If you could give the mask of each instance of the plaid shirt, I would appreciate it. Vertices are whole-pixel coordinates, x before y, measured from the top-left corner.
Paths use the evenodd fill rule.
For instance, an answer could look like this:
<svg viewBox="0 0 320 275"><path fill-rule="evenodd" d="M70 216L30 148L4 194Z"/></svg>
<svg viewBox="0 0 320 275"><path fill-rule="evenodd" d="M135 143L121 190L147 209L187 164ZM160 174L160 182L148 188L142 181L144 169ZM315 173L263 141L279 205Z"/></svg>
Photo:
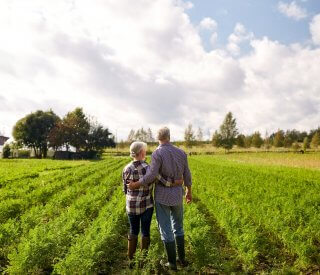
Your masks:
<svg viewBox="0 0 320 275"><path fill-rule="evenodd" d="M152 183L159 173L164 177L167 176L171 179L180 179L183 177L185 187L186 186L191 186L192 184L191 175L190 170L188 165L187 154L182 150L175 146L170 143L166 143L158 146L158 148L152 153L150 170L148 168L148 173L139 181L143 186L147 186ZM180 205L183 201L183 197L184 191L183 186L178 186L170 188L166 188L158 183L155 187L155 201L168 206Z"/></svg>
<svg viewBox="0 0 320 275"><path fill-rule="evenodd" d="M153 188L153 184L148 185L147 187L141 186L139 189L131 190L127 188L128 180L132 180L135 182L144 176L151 167L144 161L133 161L124 167L122 174L123 186L123 190L126 195L126 210L128 214L134 214L138 215L143 213L147 209L153 207L153 198L152 194ZM160 175L158 175L153 183L158 183L164 186L170 187L174 180L170 181L166 180Z"/></svg>

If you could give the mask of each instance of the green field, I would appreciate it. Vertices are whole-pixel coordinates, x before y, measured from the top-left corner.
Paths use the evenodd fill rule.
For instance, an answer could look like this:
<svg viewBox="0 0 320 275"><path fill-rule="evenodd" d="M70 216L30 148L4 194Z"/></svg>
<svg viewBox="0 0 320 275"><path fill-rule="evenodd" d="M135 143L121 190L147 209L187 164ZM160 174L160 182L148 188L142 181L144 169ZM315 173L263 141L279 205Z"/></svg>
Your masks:
<svg viewBox="0 0 320 275"><path fill-rule="evenodd" d="M302 155L290 153L243 153L222 155L188 157L193 179L193 203L185 206L186 251L188 259L193 264L183 271L190 273L200 272L221 274L240 273L316 273L320 271L320 153L310 153ZM121 173L124 166L130 159L125 157L106 157L100 161L9 160L0 160L0 273L19 274L86 274L127 273L126 264L126 235L128 228L127 218L125 212L125 197L122 192ZM152 226L152 240L147 260L142 270L137 270L137 274L160 271L159 260L164 254L154 216Z"/></svg>

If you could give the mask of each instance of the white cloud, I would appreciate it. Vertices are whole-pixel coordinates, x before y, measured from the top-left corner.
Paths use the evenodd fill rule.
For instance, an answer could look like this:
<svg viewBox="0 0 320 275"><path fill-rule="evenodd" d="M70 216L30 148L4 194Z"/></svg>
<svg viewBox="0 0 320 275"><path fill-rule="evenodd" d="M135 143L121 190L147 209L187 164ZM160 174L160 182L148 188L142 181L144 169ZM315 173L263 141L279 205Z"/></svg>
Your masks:
<svg viewBox="0 0 320 275"><path fill-rule="evenodd" d="M320 101L319 95L320 85L319 75L320 53L319 48L312 49L301 46L286 46L268 39L257 39L240 24L236 25L233 33L229 38L227 48L236 55L230 55L226 49L217 49L207 52L203 48L198 26L192 25L184 7L170 0L157 0L153 1L137 0L133 7L130 0L97 0L90 2L83 0L57 2L38 0L23 2L16 0L3 0L0 4L0 31L2 35L0 50L0 130L9 134L13 125L19 118L32 111L51 108L61 116L77 106L83 106L86 112L95 116L121 138L125 138L131 128L148 127L155 129L162 125L170 125L174 138L182 138L184 128L190 120L194 125L213 131L218 128L226 112L233 111L239 123L240 130L246 132L292 128L306 129L318 126ZM251 42L252 51L240 57L236 56L243 42ZM216 41L216 32L211 23L211 43Z"/></svg>
<svg viewBox="0 0 320 275"><path fill-rule="evenodd" d="M217 40L218 36L217 32L214 32L210 37L210 41L211 45L215 45L215 44Z"/></svg>
<svg viewBox="0 0 320 275"><path fill-rule="evenodd" d="M228 38L227 50L233 55L235 56L239 55L241 51L240 44L246 41L252 40L254 36L252 32L248 32L244 26L240 23L237 23L234 29L234 31Z"/></svg>
<svg viewBox="0 0 320 275"><path fill-rule="evenodd" d="M315 16L314 16L311 23L310 24L310 30L314 44L319 45L320 45L320 14L319 14Z"/></svg>
<svg viewBox="0 0 320 275"><path fill-rule="evenodd" d="M255 125L261 131L266 128L273 129L277 127L284 128L296 128L300 130L318 126L320 117L318 110L320 106L320 81L318 80L320 56L320 49L312 50L307 48L286 46L268 39L264 38L265 39L252 41L253 52L249 55L240 59L241 67L246 71L245 90L246 95L242 101L237 103L235 108L239 114L243 112L243 116L249 111L250 115L245 120L247 124L245 128L251 128L250 125Z"/></svg>
<svg viewBox="0 0 320 275"><path fill-rule="evenodd" d="M193 3L189 1L185 2L184 0L174 0L174 4L181 7L186 10L192 9L194 6L194 4Z"/></svg>
<svg viewBox="0 0 320 275"><path fill-rule="evenodd" d="M290 3L285 3L281 1L278 4L278 10L285 15L290 18L292 18L297 21L307 17L307 11L303 8L301 7L294 1Z"/></svg>
<svg viewBox="0 0 320 275"><path fill-rule="evenodd" d="M216 21L213 19L209 17L206 17L202 19L199 25L200 30L201 29L214 31L216 30L218 25Z"/></svg>
<svg viewBox="0 0 320 275"><path fill-rule="evenodd" d="M218 26L217 22L213 19L209 17L206 17L202 19L198 26L199 31L210 31L211 33L209 40L210 44L213 46L215 46L218 36L217 30Z"/></svg>

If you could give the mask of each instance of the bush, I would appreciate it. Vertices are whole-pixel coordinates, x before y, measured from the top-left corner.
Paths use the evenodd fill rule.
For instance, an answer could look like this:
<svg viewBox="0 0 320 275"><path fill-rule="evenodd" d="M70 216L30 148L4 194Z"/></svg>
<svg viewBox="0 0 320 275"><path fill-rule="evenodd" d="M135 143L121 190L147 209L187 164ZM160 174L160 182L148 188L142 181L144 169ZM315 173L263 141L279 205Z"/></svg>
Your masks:
<svg viewBox="0 0 320 275"><path fill-rule="evenodd" d="M7 143L3 148L2 157L5 158L9 158L11 154L11 149L9 145Z"/></svg>
<svg viewBox="0 0 320 275"><path fill-rule="evenodd" d="M296 152L301 149L301 147L299 143L298 142L294 142L292 145L292 150L293 148L294 152Z"/></svg>
<svg viewBox="0 0 320 275"><path fill-rule="evenodd" d="M18 150L18 158L30 158L30 151L28 150Z"/></svg>
<svg viewBox="0 0 320 275"><path fill-rule="evenodd" d="M66 151L57 151L55 152L53 158L55 159L62 160L66 160L87 159L97 159L101 157L101 154L97 151L93 151L93 150L91 151L74 152Z"/></svg>

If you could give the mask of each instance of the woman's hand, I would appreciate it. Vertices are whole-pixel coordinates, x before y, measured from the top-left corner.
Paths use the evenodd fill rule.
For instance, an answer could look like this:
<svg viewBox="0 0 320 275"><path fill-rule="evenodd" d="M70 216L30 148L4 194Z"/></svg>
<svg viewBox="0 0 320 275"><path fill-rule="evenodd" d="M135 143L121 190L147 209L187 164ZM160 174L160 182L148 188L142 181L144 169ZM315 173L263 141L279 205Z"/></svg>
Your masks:
<svg viewBox="0 0 320 275"><path fill-rule="evenodd" d="M128 184L127 185L130 191L131 190L139 189L141 185L139 182L135 182L131 180L128 180Z"/></svg>

